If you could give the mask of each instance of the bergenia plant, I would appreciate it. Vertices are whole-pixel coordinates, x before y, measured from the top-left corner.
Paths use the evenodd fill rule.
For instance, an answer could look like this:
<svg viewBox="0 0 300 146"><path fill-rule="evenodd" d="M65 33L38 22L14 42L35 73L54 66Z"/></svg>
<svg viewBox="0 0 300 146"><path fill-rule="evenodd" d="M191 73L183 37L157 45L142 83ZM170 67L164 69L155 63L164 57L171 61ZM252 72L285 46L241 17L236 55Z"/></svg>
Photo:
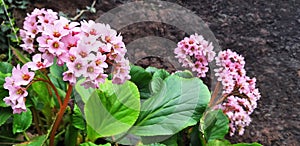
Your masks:
<svg viewBox="0 0 300 146"><path fill-rule="evenodd" d="M1 110L6 111L0 113L3 118L0 122L0 126L12 122L12 135L16 137L19 133L25 137L25 144L40 145L80 145L84 146L91 145L157 145L161 146L168 145L235 145L224 139L225 135L243 134L246 126L250 124L251 120L250 115L256 107L260 94L255 84L256 79L248 77L244 68L245 64L244 58L229 49L216 54L212 43L206 40L201 35L195 34L185 38L179 42L174 52L180 63L195 72L196 78L191 71L178 71L174 73L169 73L165 70L152 67L144 68L130 64L125 57L127 51L122 36L108 25L90 21L72 22L49 9L35 9L32 13L27 15L20 33L23 43L19 46L31 55L32 59L28 58L15 48L14 53L23 65L18 64L14 67L6 63L1 63L0 65L6 67L0 70L0 83L4 88L0 104ZM200 80L206 77L209 70L209 66L215 59L217 68L213 70L218 81L212 95L207 86ZM236 144L239 145L261 145L256 143L250 144ZM217 91L222 89L221 94ZM28 133L34 136L29 137ZM11 107L12 111L7 108Z"/></svg>

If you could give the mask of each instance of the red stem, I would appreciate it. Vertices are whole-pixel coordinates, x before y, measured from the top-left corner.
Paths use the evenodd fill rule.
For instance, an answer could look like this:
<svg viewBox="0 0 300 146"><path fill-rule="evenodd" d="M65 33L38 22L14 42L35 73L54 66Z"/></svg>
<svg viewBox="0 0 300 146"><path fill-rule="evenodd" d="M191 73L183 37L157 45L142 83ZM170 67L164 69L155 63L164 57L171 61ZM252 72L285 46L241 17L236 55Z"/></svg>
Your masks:
<svg viewBox="0 0 300 146"><path fill-rule="evenodd" d="M61 121L65 111L68 105L68 103L70 99L72 91L73 86L71 85L69 85L68 88L64 101L61 107L60 108L59 112L57 113L57 117L52 128L50 135L50 146L54 146L54 142L55 134Z"/></svg>
<svg viewBox="0 0 300 146"><path fill-rule="evenodd" d="M214 90L212 95L211 98L209 105L209 107L211 107L214 101L218 94L220 87L220 82L217 82L217 83Z"/></svg>

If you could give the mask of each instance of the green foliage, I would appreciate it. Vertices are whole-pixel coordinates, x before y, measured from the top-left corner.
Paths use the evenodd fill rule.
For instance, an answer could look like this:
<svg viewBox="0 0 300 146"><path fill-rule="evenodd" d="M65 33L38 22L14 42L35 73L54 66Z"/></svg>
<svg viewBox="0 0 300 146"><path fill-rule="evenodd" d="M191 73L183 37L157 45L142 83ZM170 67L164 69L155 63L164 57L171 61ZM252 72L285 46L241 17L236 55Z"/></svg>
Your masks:
<svg viewBox="0 0 300 146"><path fill-rule="evenodd" d="M13 66L9 63L5 62L0 62L0 72L4 74L10 74L12 71Z"/></svg>
<svg viewBox="0 0 300 146"><path fill-rule="evenodd" d="M5 80L5 78L11 76L12 65L8 63L4 62L0 62L0 107L7 107L8 105L7 106L3 100L5 97L9 95L8 90L4 89L3 84L4 86Z"/></svg>
<svg viewBox="0 0 300 146"><path fill-rule="evenodd" d="M200 128L205 137L205 139L209 142L216 139L224 139L224 136L228 133L229 127L229 120L226 115L221 111L223 110L215 110L211 111L207 111L203 117L201 119L200 124Z"/></svg>
<svg viewBox="0 0 300 146"><path fill-rule="evenodd" d="M190 71L186 70L184 71L176 72L175 75L185 78L192 78L193 76L193 75Z"/></svg>
<svg viewBox="0 0 300 146"><path fill-rule="evenodd" d="M46 138L46 135L41 135L43 136L39 136L35 137L31 140L30 141L18 144L14 145L17 146L42 146Z"/></svg>
<svg viewBox="0 0 300 146"><path fill-rule="evenodd" d="M139 90L141 98L144 99L150 98L151 94L149 86L150 82L152 78L152 74L146 71L141 67L132 65L131 68L130 73L131 77L130 82L131 80L134 84L135 83Z"/></svg>
<svg viewBox="0 0 300 146"><path fill-rule="evenodd" d="M66 129L64 144L64 145L69 146L75 146L77 141L78 131L78 129L71 125L68 125Z"/></svg>
<svg viewBox="0 0 300 146"><path fill-rule="evenodd" d="M141 136L169 135L172 135L189 126L195 125L199 120L202 113L205 109L208 103L210 98L210 94L207 87L203 84L201 80L197 78L189 79L185 79L174 75L166 78L163 82L160 87L160 91L148 99L143 102L141 108L141 113L135 125L129 133Z"/></svg>
<svg viewBox="0 0 300 146"><path fill-rule="evenodd" d="M72 125L73 126L76 128L80 130L85 130L86 125L81 112L78 106L77 105L76 103L74 106L73 113L71 117Z"/></svg>
<svg viewBox="0 0 300 146"><path fill-rule="evenodd" d="M13 52L13 53L19 61L20 61L24 64L31 61L27 56L28 55L26 55L21 51L20 51L17 49L11 46L9 47Z"/></svg>
<svg viewBox="0 0 300 146"><path fill-rule="evenodd" d="M209 142L208 142L206 146L262 146L261 144L255 143L244 143L232 144L227 140L215 140L217 139L213 140Z"/></svg>
<svg viewBox="0 0 300 146"><path fill-rule="evenodd" d="M243 143L233 144L233 146L263 146L261 144L254 142L256 143Z"/></svg>
<svg viewBox="0 0 300 146"><path fill-rule="evenodd" d="M15 18L13 18L13 13L12 15L13 9L26 9L27 5L29 2L26 0L1 0L0 17L1 25L0 30L1 28L0 37L0 52L8 52L7 54L3 54L0 56L8 56L8 61L10 61L12 59L10 46L16 46L20 43L20 39L18 37L18 33L19 29L16 25L15 22ZM1 60L0 61L6 57L2 57L0 58Z"/></svg>
<svg viewBox="0 0 300 146"><path fill-rule="evenodd" d="M128 81L121 85L116 85L111 83L108 79L105 83L100 85L100 89L93 93L89 99L86 103L84 108L87 124L94 132L88 133L88 137L95 141L95 138L115 135L127 131L134 123L138 117L139 113L140 105L140 98L138 90L136 86L132 82ZM97 135L89 135L96 132ZM89 127L87 130L89 131Z"/></svg>
<svg viewBox="0 0 300 146"><path fill-rule="evenodd" d="M11 110L8 108L0 108L0 126L4 124L12 115L12 110Z"/></svg>
<svg viewBox="0 0 300 146"><path fill-rule="evenodd" d="M229 141L225 140L215 140L217 139L213 140L209 142L208 142L206 146L231 146L231 143Z"/></svg>
<svg viewBox="0 0 300 146"><path fill-rule="evenodd" d="M26 112L22 112L21 114L14 114L13 117L13 131L14 135L16 133L25 132L30 126L32 122L32 114L30 110L28 108Z"/></svg>
<svg viewBox="0 0 300 146"><path fill-rule="evenodd" d="M111 146L111 144L109 143L103 145L101 144L98 145L91 142L86 142L79 145L82 146Z"/></svg>
<svg viewBox="0 0 300 146"><path fill-rule="evenodd" d="M65 72L65 70L66 66L60 66L56 64L56 60L51 67L50 65L50 73L47 75L49 76L51 81L52 81L54 85L63 91L67 91L65 90L67 89L66 82L63 81L62 76L63 72Z"/></svg>

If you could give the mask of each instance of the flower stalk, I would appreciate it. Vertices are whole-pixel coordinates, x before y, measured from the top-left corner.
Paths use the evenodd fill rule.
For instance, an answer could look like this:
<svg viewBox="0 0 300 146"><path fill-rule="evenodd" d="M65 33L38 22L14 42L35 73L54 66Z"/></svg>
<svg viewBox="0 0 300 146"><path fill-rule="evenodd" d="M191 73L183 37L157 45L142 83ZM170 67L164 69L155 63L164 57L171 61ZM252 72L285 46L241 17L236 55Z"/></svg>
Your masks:
<svg viewBox="0 0 300 146"><path fill-rule="evenodd" d="M51 130L50 137L50 146L54 146L54 142L55 134L58 128L64 114L70 100L73 87L73 86L69 84L66 96L65 95L64 101L61 107L60 108L59 112L57 113L57 117Z"/></svg>

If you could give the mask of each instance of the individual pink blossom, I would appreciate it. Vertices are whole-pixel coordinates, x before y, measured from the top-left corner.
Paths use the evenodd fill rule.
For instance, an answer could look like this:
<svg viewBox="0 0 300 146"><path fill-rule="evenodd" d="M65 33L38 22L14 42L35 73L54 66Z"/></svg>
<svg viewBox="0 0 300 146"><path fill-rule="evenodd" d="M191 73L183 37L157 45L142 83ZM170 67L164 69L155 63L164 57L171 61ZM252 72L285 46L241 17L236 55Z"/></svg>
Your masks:
<svg viewBox="0 0 300 146"><path fill-rule="evenodd" d="M73 72L69 71L67 71L63 73L63 79L64 81L68 81L71 85L75 85L76 81L76 78Z"/></svg>
<svg viewBox="0 0 300 146"><path fill-rule="evenodd" d="M64 25L58 20L56 20L55 22L54 20L54 25L50 24L45 25L45 29L43 33L49 36L54 39L60 39L64 36L68 35L69 34L69 30L64 29Z"/></svg>
<svg viewBox="0 0 300 146"><path fill-rule="evenodd" d="M4 86L3 84L4 89L10 89L14 87L15 85L15 80L11 77L6 77L5 80Z"/></svg>
<svg viewBox="0 0 300 146"><path fill-rule="evenodd" d="M54 39L55 40L49 40L48 43L49 41L49 46L48 51L52 54L56 56L62 55L61 54L66 52L66 50L64 50L64 43L58 40Z"/></svg>
<svg viewBox="0 0 300 146"><path fill-rule="evenodd" d="M102 55L102 53L98 52L95 60L95 64L100 67L103 68L108 68L108 64L105 62L107 57L105 56L107 55Z"/></svg>
<svg viewBox="0 0 300 146"><path fill-rule="evenodd" d="M88 63L87 61L80 58L78 58L73 62L69 62L68 61L67 66L69 70L69 71L73 72L76 77L79 77L86 73L87 69L87 65Z"/></svg>
<svg viewBox="0 0 300 146"><path fill-rule="evenodd" d="M45 50L42 55L42 59L46 60L50 63L53 63L55 56L47 50Z"/></svg>
<svg viewBox="0 0 300 146"><path fill-rule="evenodd" d="M69 34L67 35L63 37L62 36L61 42L65 43L64 44L64 50L69 50L74 47L77 47L77 43L79 39L79 38L76 34L75 36L71 34Z"/></svg>
<svg viewBox="0 0 300 146"><path fill-rule="evenodd" d="M82 75L85 77L88 77L89 79L93 80L97 78L99 74L104 72L103 68L99 66L97 66L95 62L91 62L87 65L86 69L86 73Z"/></svg>
<svg viewBox="0 0 300 146"><path fill-rule="evenodd" d="M29 94L28 93L25 88L18 86L12 86L8 89L9 91L9 97L5 97L3 100L6 104L11 106L13 110L13 114L18 113L18 114L24 111L26 111L25 100L24 101L25 97Z"/></svg>
<svg viewBox="0 0 300 146"><path fill-rule="evenodd" d="M31 62L26 63L24 66L26 65L27 66L32 70L37 70L45 68L47 68L53 64L53 62L50 62L46 59L45 58L43 62L42 59L42 58L41 54L38 54L34 55L32 59L34 60Z"/></svg>
<svg viewBox="0 0 300 146"><path fill-rule="evenodd" d="M12 72L13 76L12 77L14 81L14 85L18 86L22 85L26 85L30 83L29 82L33 79L35 74L34 72L30 72L28 71L28 67L27 65L23 65L21 69L19 63L16 68L14 68Z"/></svg>
<svg viewBox="0 0 300 146"><path fill-rule="evenodd" d="M39 51L41 52L45 52L45 50L49 47L50 43L49 45L49 40L52 40L50 36L48 35L42 35L40 36L36 39L39 45Z"/></svg>

